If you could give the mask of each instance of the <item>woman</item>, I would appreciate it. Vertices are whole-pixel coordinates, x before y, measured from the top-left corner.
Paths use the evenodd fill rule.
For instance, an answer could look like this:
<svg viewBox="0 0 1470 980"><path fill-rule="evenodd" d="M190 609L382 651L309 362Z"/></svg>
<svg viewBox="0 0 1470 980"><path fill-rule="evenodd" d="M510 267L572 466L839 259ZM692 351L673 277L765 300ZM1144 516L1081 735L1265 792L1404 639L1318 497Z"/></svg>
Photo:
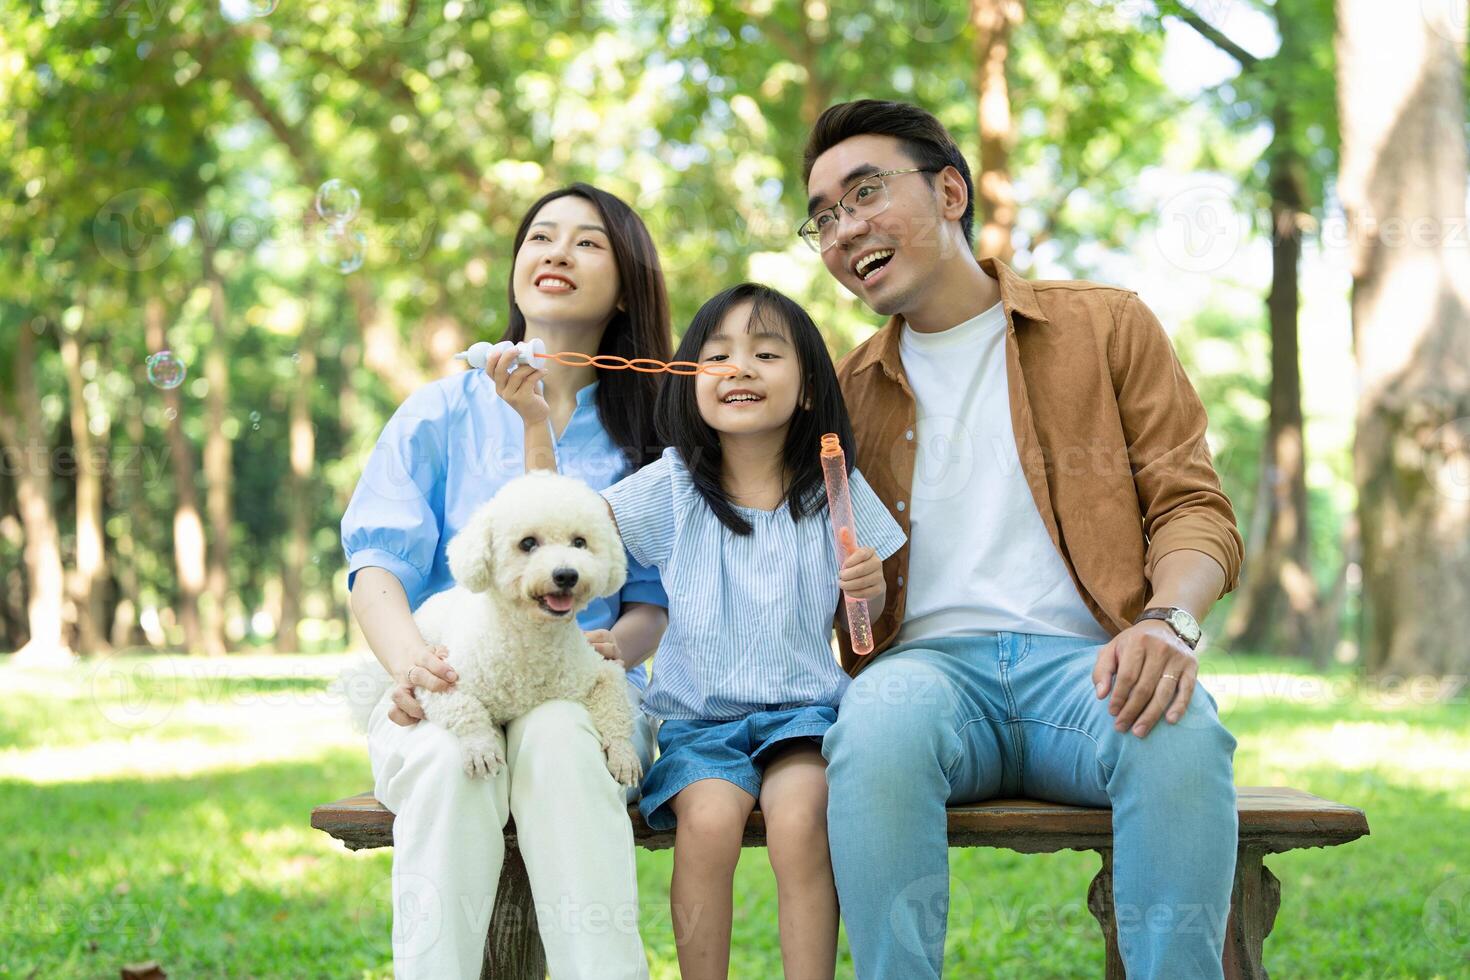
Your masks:
<svg viewBox="0 0 1470 980"><path fill-rule="evenodd" d="M648 974L637 923L635 858L624 793L607 771L599 738L581 704L553 701L506 725L508 766L488 781L466 778L453 735L423 719L412 687L444 690L456 680L442 649L429 648L411 618L423 599L452 585L444 548L477 507L524 469L524 425L484 371L470 371L428 384L408 398L385 427L344 516L342 530L353 610L375 655L396 684L371 716L369 743L377 799L395 813L393 881L395 974L399 977L477 977L504 853L501 829L512 814L537 904L539 928L552 977L646 978ZM547 194L527 211L515 238L507 340L542 339L547 349L669 359L671 345L667 295L656 251L642 221L620 199L583 183ZM600 490L660 454L652 417L658 381L645 373L552 365L543 382L562 470ZM636 705L646 678L641 663L653 652L667 622L667 600L655 570L630 562L628 583L619 594L595 601L578 619L597 652L628 667L629 698ZM646 770L651 761L651 736L642 719L636 740Z"/></svg>

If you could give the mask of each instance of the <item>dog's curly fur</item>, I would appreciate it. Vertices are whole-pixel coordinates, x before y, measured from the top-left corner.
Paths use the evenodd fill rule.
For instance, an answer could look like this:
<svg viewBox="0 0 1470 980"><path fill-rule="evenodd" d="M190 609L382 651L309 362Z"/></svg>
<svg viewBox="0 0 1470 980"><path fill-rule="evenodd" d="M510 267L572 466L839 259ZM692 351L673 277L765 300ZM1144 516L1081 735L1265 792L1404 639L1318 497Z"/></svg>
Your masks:
<svg viewBox="0 0 1470 980"><path fill-rule="evenodd" d="M599 656L588 643L574 616L593 599L619 590L627 579L625 551L603 499L578 479L538 471L512 480L476 512L447 547L448 563L458 585L426 600L413 616L426 641L444 646L459 681L445 693L415 687L415 695L429 720L453 732L461 743L465 773L474 778L496 775L506 762L502 726L548 700L567 699L584 703L601 738L608 768L618 783L633 787L642 777L641 765L633 743L633 711L625 695L625 669Z"/></svg>

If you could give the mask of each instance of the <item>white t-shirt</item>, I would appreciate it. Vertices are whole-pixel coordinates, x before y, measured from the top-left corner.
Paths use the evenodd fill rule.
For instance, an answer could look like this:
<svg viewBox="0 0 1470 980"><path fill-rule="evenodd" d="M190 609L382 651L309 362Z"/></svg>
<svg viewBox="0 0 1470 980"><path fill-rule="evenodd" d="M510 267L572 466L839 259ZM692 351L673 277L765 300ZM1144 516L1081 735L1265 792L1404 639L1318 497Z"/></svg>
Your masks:
<svg viewBox="0 0 1470 980"><path fill-rule="evenodd" d="M920 333L903 324L900 342L901 360L917 401L917 449L910 501L897 504L910 510L910 550L905 618L897 637L899 644L946 636L988 634L1004 631L1080 637L1104 643L1109 637L1085 606L1041 518L1022 469L1013 431L1007 384L1006 323L1000 302L971 320L937 333Z"/></svg>

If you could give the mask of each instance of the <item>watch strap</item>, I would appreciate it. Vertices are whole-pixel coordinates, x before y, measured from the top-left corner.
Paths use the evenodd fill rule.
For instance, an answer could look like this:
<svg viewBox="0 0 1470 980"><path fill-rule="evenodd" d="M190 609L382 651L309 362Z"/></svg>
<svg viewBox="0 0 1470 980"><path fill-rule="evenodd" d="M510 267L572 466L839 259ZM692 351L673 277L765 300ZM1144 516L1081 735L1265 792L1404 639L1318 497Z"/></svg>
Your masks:
<svg viewBox="0 0 1470 980"><path fill-rule="evenodd" d="M1187 611L1174 607L1155 607L1144 610L1134 621L1134 625L1149 620L1159 620L1168 625L1191 650L1195 649L1201 636L1197 635L1192 639L1184 635L1173 622L1173 613L1178 612L1183 612L1188 615Z"/></svg>

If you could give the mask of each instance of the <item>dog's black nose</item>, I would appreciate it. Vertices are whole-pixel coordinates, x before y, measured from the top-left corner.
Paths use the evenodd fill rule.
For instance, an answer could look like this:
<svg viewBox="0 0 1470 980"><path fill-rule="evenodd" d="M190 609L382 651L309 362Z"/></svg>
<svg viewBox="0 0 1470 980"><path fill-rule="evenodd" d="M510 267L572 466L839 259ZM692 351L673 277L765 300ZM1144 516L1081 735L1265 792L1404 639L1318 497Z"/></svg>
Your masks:
<svg viewBox="0 0 1470 980"><path fill-rule="evenodd" d="M552 577L553 581L560 589L569 589L576 585L579 578L579 574L575 569L564 567L553 570Z"/></svg>

